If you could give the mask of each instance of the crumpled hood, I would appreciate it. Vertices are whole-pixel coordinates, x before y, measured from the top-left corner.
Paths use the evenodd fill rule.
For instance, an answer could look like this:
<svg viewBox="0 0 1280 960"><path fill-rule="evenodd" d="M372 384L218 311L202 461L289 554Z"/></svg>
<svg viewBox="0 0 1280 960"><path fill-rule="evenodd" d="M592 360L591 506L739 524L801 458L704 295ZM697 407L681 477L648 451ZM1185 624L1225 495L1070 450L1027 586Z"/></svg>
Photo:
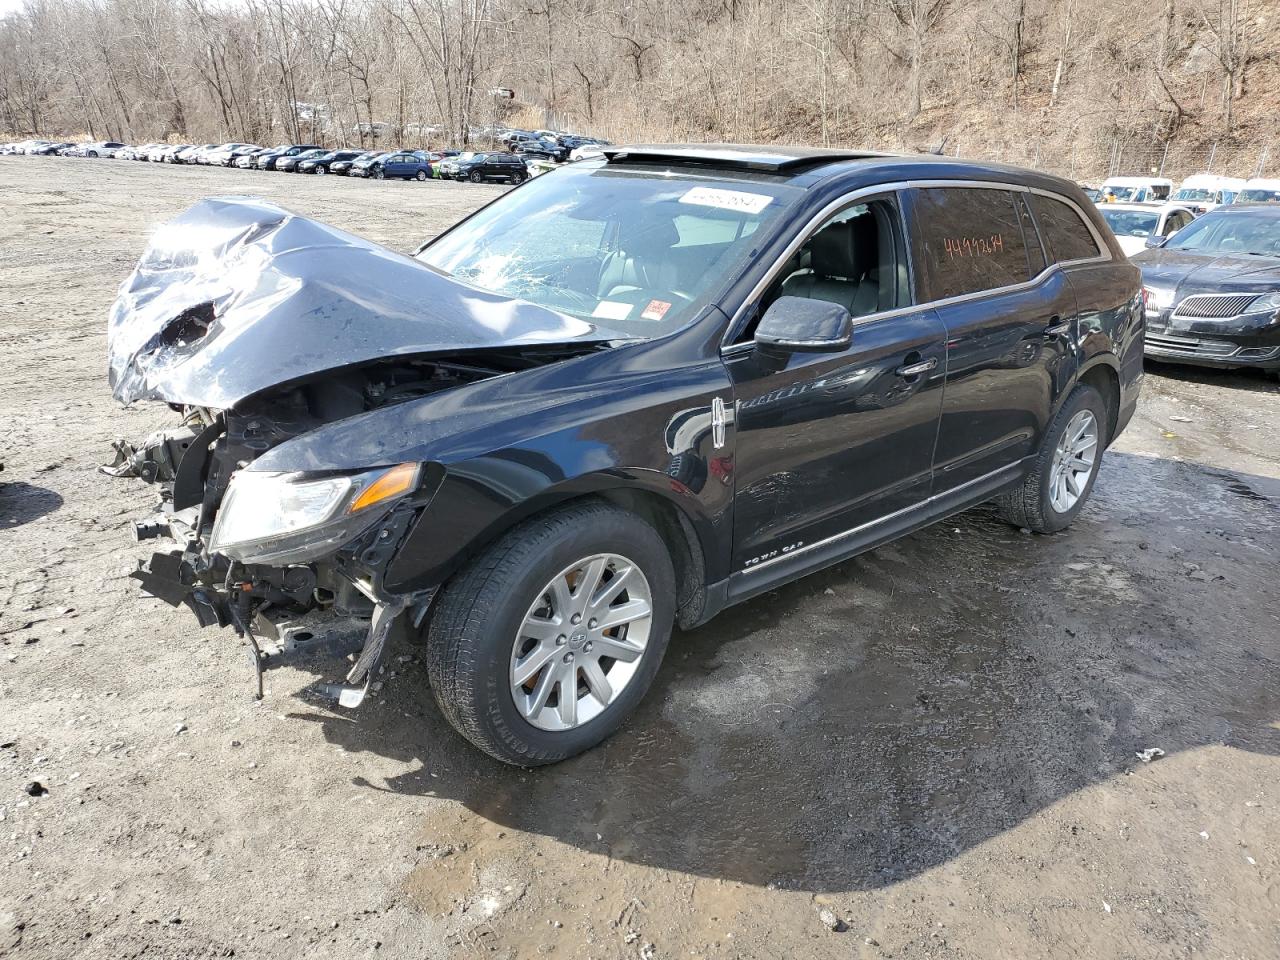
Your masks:
<svg viewBox="0 0 1280 960"><path fill-rule="evenodd" d="M1177 289L1180 296L1192 293L1264 292L1280 288L1280 259L1242 254L1212 255L1187 250L1154 248L1133 257L1133 262L1141 269L1144 283L1161 288Z"/></svg>
<svg viewBox="0 0 1280 960"><path fill-rule="evenodd" d="M131 276L122 284L108 320L109 379L114 396L123 403L146 399L225 409L260 391L335 369L397 355L454 354L469 350L619 340L629 337L533 304L476 289L375 244L253 198L231 197L204 199L158 230Z"/></svg>

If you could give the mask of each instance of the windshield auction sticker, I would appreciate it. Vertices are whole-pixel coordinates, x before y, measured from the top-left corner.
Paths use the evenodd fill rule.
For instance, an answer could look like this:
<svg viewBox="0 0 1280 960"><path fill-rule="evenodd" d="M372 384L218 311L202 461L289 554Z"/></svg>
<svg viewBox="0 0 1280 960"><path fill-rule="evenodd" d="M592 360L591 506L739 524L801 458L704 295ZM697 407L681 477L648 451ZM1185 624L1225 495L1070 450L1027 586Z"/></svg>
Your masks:
<svg viewBox="0 0 1280 960"><path fill-rule="evenodd" d="M694 187L680 197L679 202L755 214L760 212L773 200L770 196L746 192L704 187Z"/></svg>
<svg viewBox="0 0 1280 960"><path fill-rule="evenodd" d="M629 316L633 308L632 304L621 302L601 300L592 312L592 318L615 320L624 320Z"/></svg>

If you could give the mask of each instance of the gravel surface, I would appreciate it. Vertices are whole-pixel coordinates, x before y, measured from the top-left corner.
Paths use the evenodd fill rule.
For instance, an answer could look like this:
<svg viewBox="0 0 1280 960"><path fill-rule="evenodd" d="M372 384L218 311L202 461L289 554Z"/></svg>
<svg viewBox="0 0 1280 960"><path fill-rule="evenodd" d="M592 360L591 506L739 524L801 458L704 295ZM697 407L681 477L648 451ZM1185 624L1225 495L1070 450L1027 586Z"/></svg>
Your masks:
<svg viewBox="0 0 1280 960"><path fill-rule="evenodd" d="M1137 419L1106 458L1092 503L1065 534L1024 536L980 508L734 609L696 631L677 636L648 701L617 737L577 760L531 773L498 765L462 743L436 712L416 648L396 649L380 696L353 713L330 710L298 695L316 673L290 668L269 673L266 700L253 702L250 665L235 637L140 596L126 574L146 551L130 540L130 521L147 513L155 495L144 484L97 475L115 436L139 437L172 419L163 408L118 409L105 384L104 313L153 227L205 194L258 194L406 252L503 188L442 183L382 183L217 169L20 157L0 159L0 657L0 955L25 958L270 957L871 958L1266 958L1280 956L1280 563L1280 388L1261 377L1151 366Z"/></svg>

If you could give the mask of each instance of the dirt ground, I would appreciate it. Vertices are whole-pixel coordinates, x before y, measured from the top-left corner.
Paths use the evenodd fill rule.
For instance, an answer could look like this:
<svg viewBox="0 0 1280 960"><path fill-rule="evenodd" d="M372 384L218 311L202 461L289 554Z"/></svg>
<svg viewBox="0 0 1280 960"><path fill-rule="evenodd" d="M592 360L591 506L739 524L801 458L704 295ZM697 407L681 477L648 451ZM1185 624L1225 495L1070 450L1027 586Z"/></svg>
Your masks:
<svg viewBox="0 0 1280 960"><path fill-rule="evenodd" d="M917 958L1274 958L1280 955L1280 387L1260 377L1151 366L1137 419L1106 458L1093 500L1070 531L1050 537L1022 535L980 508L730 611L699 630L678 636L646 704L617 737L578 759L535 773L501 766L462 743L437 713L414 648L399 649L381 696L353 713L327 709L299 696L316 675L292 668L269 673L266 700L254 702L246 653L229 631L199 630L190 614L141 597L126 574L146 551L130 540L130 522L150 510L155 494L143 484L98 476L114 436L138 437L170 419L162 409L120 410L105 385L105 311L153 227L205 194L258 194L406 252L502 188L444 183L383 183L131 163L0 157L0 928L0 955L28 958L220 957ZM1149 764L1134 755L1148 746L1166 753ZM819 918L824 907L842 922L833 932Z"/></svg>

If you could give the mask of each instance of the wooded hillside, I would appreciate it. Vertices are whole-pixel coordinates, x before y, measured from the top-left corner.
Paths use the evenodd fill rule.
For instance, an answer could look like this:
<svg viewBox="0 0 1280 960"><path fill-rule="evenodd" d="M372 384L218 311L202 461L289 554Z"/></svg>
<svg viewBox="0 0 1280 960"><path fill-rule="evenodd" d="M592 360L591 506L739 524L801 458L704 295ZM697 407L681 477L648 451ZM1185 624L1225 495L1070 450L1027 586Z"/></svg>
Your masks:
<svg viewBox="0 0 1280 960"><path fill-rule="evenodd" d="M1155 168L1175 177L1206 169L1243 176L1280 172L1280 157L1269 158L1280 126L1280 2L1269 0L239 0L28 0L23 10L0 21L0 126L11 134L181 141L306 141L355 144L462 145L481 127L499 124L567 129L620 141L752 141L862 146L890 150L930 149L1029 164L1080 178ZM514 91L514 100L493 95L500 87Z"/></svg>

